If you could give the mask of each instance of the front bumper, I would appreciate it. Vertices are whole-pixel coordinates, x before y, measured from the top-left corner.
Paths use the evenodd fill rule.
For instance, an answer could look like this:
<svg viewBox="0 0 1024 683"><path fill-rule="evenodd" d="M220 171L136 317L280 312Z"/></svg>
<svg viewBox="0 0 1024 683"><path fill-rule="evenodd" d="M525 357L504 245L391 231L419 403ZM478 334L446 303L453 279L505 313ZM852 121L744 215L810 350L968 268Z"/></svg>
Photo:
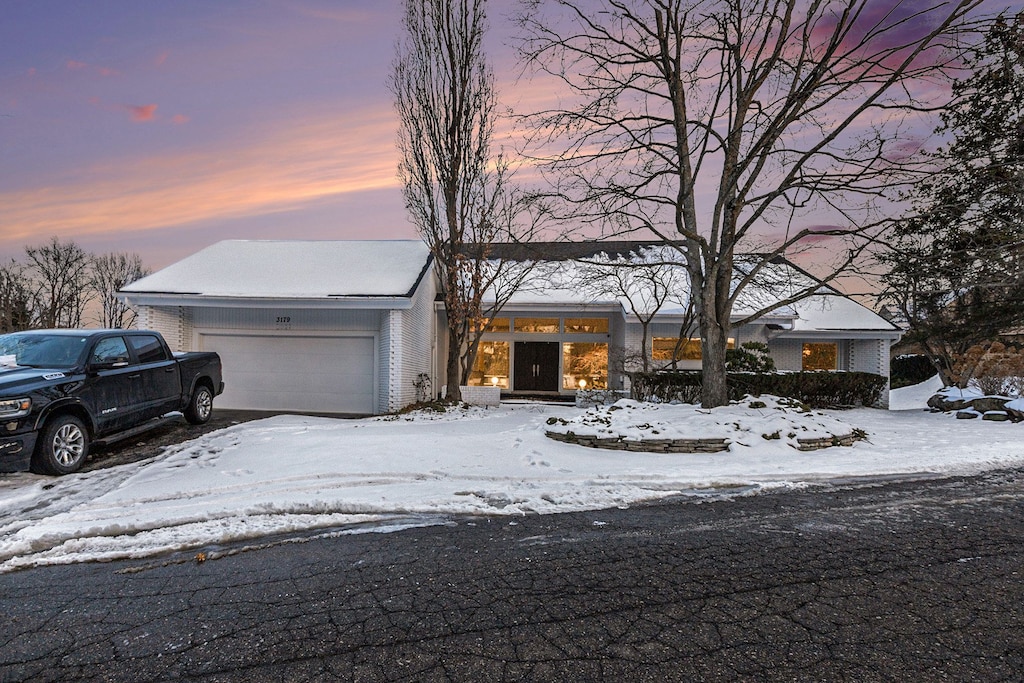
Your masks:
<svg viewBox="0 0 1024 683"><path fill-rule="evenodd" d="M31 458L34 449L37 436L37 432L29 432L10 436L0 436L0 473L26 471L30 468Z"/></svg>

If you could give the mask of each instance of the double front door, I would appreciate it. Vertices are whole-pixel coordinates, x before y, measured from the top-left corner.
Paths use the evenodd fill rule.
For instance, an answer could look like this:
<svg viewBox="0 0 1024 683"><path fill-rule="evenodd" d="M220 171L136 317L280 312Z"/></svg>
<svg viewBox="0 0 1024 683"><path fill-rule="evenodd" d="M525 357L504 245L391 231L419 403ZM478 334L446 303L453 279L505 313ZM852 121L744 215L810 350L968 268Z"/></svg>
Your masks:
<svg viewBox="0 0 1024 683"><path fill-rule="evenodd" d="M559 350L560 344L556 342L515 342L514 349L514 357L513 390L520 391L556 392L559 388L558 376L559 370Z"/></svg>

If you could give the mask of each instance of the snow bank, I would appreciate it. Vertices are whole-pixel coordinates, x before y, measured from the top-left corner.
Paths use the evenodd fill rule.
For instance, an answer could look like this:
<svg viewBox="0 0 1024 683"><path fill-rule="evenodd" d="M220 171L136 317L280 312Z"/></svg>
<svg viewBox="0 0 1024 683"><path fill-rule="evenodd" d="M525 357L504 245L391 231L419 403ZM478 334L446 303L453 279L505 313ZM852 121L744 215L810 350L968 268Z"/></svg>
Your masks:
<svg viewBox="0 0 1024 683"><path fill-rule="evenodd" d="M926 408L928 399L940 391L944 387L940 378L938 374L924 382L914 385L891 390L889 396L889 410L921 410Z"/></svg>

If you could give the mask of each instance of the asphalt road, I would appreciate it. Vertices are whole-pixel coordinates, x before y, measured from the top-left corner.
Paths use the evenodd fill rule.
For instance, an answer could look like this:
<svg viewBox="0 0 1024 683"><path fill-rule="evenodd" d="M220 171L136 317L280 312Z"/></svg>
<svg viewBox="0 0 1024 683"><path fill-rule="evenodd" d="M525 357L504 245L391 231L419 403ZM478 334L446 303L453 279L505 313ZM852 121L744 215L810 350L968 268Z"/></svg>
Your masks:
<svg viewBox="0 0 1024 683"><path fill-rule="evenodd" d="M442 525L378 534L271 540L262 549L221 548L145 560L33 569L0 576L0 680L375 681L734 681L988 681L1024 679L1024 471L1008 471L977 477L838 487L700 504L679 501L630 509L519 518L455 518Z"/></svg>

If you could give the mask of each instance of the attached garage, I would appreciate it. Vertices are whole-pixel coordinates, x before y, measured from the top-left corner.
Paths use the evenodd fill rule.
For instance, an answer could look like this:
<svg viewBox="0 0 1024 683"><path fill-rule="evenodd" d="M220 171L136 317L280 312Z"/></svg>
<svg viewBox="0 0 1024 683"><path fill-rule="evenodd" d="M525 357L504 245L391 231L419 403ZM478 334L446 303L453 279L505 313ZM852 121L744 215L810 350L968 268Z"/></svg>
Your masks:
<svg viewBox="0 0 1024 683"><path fill-rule="evenodd" d="M244 334L198 331L199 350L217 351L221 357L225 375L231 378L218 402L218 407L253 410L370 414L376 413L376 338L372 336L340 336L248 333Z"/></svg>
<svg viewBox="0 0 1024 683"><path fill-rule="evenodd" d="M433 375L433 303L437 291L428 250L418 241L228 241L218 243L122 289L121 296L139 311L138 326L160 331L175 351L204 350L221 354L226 389L215 404L221 408L357 415L378 414L397 410L417 400L415 380L422 374Z"/></svg>

